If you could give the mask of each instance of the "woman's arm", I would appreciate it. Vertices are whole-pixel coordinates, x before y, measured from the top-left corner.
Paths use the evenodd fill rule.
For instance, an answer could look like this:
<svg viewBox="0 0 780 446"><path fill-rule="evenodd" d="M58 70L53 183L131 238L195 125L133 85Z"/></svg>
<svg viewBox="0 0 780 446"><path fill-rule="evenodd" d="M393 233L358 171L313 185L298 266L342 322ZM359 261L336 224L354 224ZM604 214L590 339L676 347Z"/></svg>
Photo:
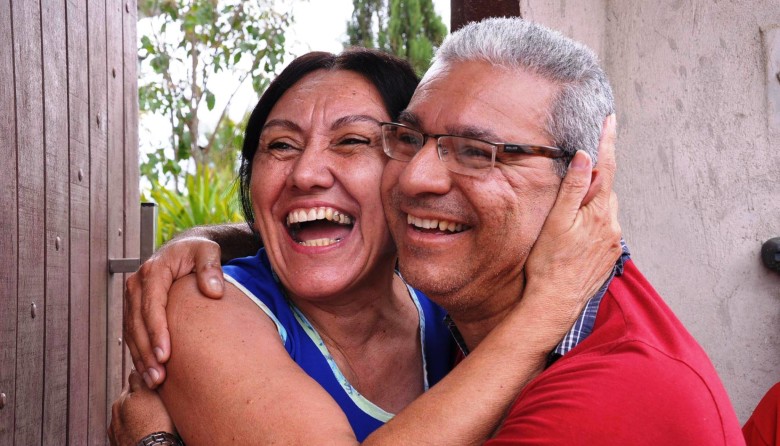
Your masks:
<svg viewBox="0 0 780 446"><path fill-rule="evenodd" d="M580 152L575 156L586 165L578 165L573 161L563 182L557 200L525 265L526 283L522 299L503 321L452 371L429 391L418 398L386 425L368 439L399 444L419 443L422 439L428 444L481 444L495 431L512 402L526 384L542 371L547 357L577 319L588 299L594 295L606 280L620 255L620 227L617 221L617 199L612 191L615 169L614 147L615 120L612 114L605 120L599 147L599 169L595 170L592 183L590 158Z"/></svg>
<svg viewBox="0 0 780 446"><path fill-rule="evenodd" d="M168 364L168 378L158 390L186 445L253 444L355 444L356 440L346 417L328 393L293 361L284 347L274 324L255 304L232 285L227 285L222 299L217 300L202 298L193 275L174 282L167 309L171 338L172 354Z"/></svg>

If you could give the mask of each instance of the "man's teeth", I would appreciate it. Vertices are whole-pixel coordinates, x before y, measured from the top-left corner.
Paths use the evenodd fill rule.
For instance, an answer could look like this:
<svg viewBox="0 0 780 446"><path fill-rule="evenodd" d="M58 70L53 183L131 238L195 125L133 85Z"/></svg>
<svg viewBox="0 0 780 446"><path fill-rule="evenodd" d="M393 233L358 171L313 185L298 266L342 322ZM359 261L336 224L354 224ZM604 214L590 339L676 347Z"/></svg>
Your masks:
<svg viewBox="0 0 780 446"><path fill-rule="evenodd" d="M317 239L298 242L301 246L328 246L339 242L342 240L339 238L335 239L325 238L320 238L322 239Z"/></svg>
<svg viewBox="0 0 780 446"><path fill-rule="evenodd" d="M427 229L437 229L441 231L460 232L464 229L464 225L450 221L433 219L422 219L409 214L407 214L407 223L418 228Z"/></svg>
<svg viewBox="0 0 780 446"><path fill-rule="evenodd" d="M290 212L287 217L286 222L288 226L293 224L319 220L326 220L345 225L352 224L353 220L351 216L342 213L332 208L326 207L316 207L318 208L301 209L297 209Z"/></svg>

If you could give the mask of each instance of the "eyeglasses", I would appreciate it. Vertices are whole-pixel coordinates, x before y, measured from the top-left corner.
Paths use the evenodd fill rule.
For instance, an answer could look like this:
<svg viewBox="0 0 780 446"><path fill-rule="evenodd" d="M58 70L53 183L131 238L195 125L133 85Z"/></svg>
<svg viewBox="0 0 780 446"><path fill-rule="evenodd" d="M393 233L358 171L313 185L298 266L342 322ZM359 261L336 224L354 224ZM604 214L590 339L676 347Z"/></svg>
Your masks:
<svg viewBox="0 0 780 446"><path fill-rule="evenodd" d="M435 138L437 142L438 157L450 171L460 174L477 177L483 176L495 165L496 153L536 155L554 159L571 157L560 148L546 146L504 143L495 143L475 138L443 134L430 135L405 125L397 123L381 122L382 136L384 151L386 155L395 160L409 162L422 149L429 138Z"/></svg>

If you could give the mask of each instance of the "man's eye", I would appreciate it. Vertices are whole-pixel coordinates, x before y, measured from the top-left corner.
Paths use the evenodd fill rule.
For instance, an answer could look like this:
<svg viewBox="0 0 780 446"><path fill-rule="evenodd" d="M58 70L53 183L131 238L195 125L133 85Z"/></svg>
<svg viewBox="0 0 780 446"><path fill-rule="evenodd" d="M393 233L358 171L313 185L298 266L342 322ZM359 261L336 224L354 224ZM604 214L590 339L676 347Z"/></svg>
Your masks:
<svg viewBox="0 0 780 446"><path fill-rule="evenodd" d="M397 140L402 144L415 147L424 145L421 138L413 134L407 134L398 134Z"/></svg>
<svg viewBox="0 0 780 446"><path fill-rule="evenodd" d="M340 141L339 144L346 145L359 145L363 144L365 145L370 144L370 140L365 139L361 138L349 137L351 138L346 138Z"/></svg>
<svg viewBox="0 0 780 446"><path fill-rule="evenodd" d="M466 147L461 148L460 153L461 157L471 158L472 159L491 159L493 153L479 148L471 147Z"/></svg>

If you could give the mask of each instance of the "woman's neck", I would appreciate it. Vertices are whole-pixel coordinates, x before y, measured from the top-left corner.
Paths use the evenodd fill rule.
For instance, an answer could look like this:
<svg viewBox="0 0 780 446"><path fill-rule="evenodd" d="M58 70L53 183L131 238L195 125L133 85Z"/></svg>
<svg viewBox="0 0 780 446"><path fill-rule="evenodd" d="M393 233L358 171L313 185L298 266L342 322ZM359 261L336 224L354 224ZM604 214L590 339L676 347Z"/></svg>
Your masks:
<svg viewBox="0 0 780 446"><path fill-rule="evenodd" d="M420 340L420 315L402 279L391 272L388 279L373 281L371 287L359 287L334 299L325 301L301 300L295 303L320 336L339 369L354 388L370 401L390 413L397 413L424 391L424 381L422 351Z"/></svg>
<svg viewBox="0 0 780 446"><path fill-rule="evenodd" d="M411 301L403 281L390 268L386 274L377 274L352 286L337 296L325 299L301 299L294 296L288 296L291 300L305 316L326 342L336 344L341 348L360 347L384 329L392 327L407 320ZM416 308L412 316L417 322Z"/></svg>

